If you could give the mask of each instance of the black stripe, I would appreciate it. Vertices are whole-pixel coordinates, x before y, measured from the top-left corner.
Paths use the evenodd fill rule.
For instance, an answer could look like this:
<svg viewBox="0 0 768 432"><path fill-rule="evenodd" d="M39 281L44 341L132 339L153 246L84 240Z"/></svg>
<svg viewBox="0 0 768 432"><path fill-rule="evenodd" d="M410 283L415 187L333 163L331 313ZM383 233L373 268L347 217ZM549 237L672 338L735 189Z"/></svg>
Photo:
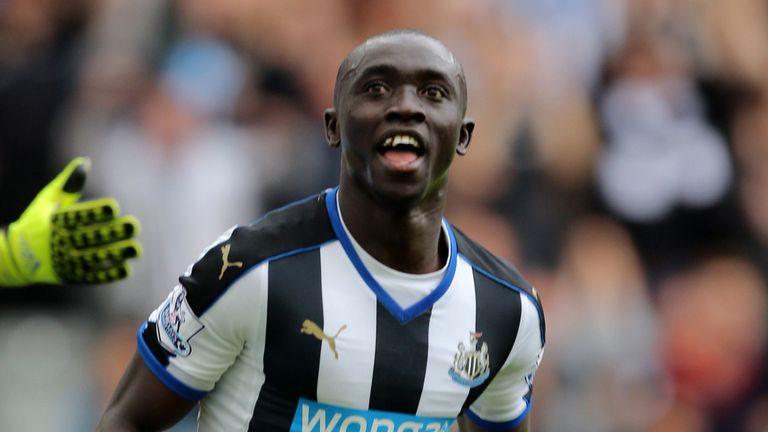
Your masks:
<svg viewBox="0 0 768 432"><path fill-rule="evenodd" d="M520 294L496 282L473 269L476 299L476 332L483 333L476 346L479 350L484 342L488 344L490 368L490 377L480 385L471 389L463 407L462 412L475 401L496 375L506 360L514 345L520 324L521 314L521 301Z"/></svg>
<svg viewBox="0 0 768 432"><path fill-rule="evenodd" d="M175 355L165 350L160 344L158 340L157 329L157 324L154 322L147 322L147 325L141 336L144 341L153 355L163 366L167 366L169 363L169 358Z"/></svg>
<svg viewBox="0 0 768 432"><path fill-rule="evenodd" d="M179 280L187 292L186 299L193 312L200 318L211 306L231 285L234 281L251 268L272 257L297 250L317 246L333 238L334 234L324 204L324 193L268 213L253 224L236 228L230 238L216 245L206 252L204 256L194 264L189 275L181 276ZM240 263L237 265L224 267L222 247L229 245L228 263Z"/></svg>
<svg viewBox="0 0 768 432"><path fill-rule="evenodd" d="M423 387L427 363L429 326L431 309L403 325L388 312L381 302L377 303L376 341L374 365L369 409L415 414L417 410Z"/></svg>
<svg viewBox="0 0 768 432"><path fill-rule="evenodd" d="M249 427L249 431L285 431L289 429L299 397L316 400L319 363L322 342L311 335L301 333L302 324L307 318L322 328L323 320L321 285L320 251L316 249L269 262L268 272L268 293L264 363L265 382L259 395Z"/></svg>
<svg viewBox="0 0 768 432"><path fill-rule="evenodd" d="M540 332L542 347L545 343L546 325L542 306L539 299L532 286L527 282L513 265L497 257L468 237L455 227L453 227L454 232L457 243L458 252L466 257L472 264L476 268L493 275L511 287L514 287L526 293L533 302L537 309L539 315L540 325Z"/></svg>

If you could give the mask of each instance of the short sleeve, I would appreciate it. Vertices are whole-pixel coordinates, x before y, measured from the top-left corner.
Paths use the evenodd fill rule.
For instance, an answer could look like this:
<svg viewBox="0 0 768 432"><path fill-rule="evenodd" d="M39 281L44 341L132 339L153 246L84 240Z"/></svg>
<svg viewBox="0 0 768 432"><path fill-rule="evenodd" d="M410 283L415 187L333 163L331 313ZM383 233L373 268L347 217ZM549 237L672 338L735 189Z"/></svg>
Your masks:
<svg viewBox="0 0 768 432"><path fill-rule="evenodd" d="M467 411L467 416L477 424L491 430L505 430L516 426L524 420L530 410L533 379L542 357L544 346L542 319L539 309L528 296L522 294L521 319L515 344L505 364L489 385Z"/></svg>
<svg viewBox="0 0 768 432"><path fill-rule="evenodd" d="M158 308L152 312L139 331L138 338L138 350L149 369L168 387L181 396L191 400L199 400L215 387L216 383L241 352L245 343L247 321L250 311L258 310L258 305L253 304L257 299L247 293L259 290L260 274L264 272L259 268L249 269L248 289L244 288L240 274L241 268L230 269L223 264L235 262L239 246L229 236L224 236L206 250L199 260L180 279L181 283L175 287ZM227 278L220 277L222 268L227 269Z"/></svg>

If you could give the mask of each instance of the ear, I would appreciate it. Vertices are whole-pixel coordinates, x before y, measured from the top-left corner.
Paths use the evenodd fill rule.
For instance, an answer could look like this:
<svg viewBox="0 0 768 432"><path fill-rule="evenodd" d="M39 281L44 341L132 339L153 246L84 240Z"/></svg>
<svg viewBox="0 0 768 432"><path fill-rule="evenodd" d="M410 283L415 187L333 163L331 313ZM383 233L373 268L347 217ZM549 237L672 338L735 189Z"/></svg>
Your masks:
<svg viewBox="0 0 768 432"><path fill-rule="evenodd" d="M338 123L338 117L336 112L334 108L329 108L324 111L324 115L325 133L327 143L331 147L338 147L340 144L340 133Z"/></svg>
<svg viewBox="0 0 768 432"><path fill-rule="evenodd" d="M465 118L462 123L461 129L460 131L459 142L456 150L457 154L463 156L468 152L471 141L472 134L475 126L474 120L469 118Z"/></svg>

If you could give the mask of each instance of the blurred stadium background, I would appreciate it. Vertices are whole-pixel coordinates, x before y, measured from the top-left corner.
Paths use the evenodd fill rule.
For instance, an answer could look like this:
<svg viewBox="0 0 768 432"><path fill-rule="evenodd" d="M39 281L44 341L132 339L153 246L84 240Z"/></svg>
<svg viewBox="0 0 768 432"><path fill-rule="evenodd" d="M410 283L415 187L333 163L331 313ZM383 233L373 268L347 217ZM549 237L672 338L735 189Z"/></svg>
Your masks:
<svg viewBox="0 0 768 432"><path fill-rule="evenodd" d="M369 35L395 27L419 28L445 41L464 62L470 87L469 113L478 123L471 153L457 162L451 181L448 219L518 266L538 287L548 318L548 348L536 381L533 423L536 431L768 432L768 374L766 358L768 242L768 4L760 0L465 0L379 1L339 0L2 0L0 8L0 222L14 221L42 186L76 154L94 160L86 197L112 195L142 222L145 253L127 282L112 286L60 288L44 287L0 291L0 431L79 431L92 429L134 348L135 331L202 249L232 224L254 220L262 211L335 184L339 154L324 145L321 111L329 105L336 68L347 51ZM193 430L189 421L174 430Z"/></svg>

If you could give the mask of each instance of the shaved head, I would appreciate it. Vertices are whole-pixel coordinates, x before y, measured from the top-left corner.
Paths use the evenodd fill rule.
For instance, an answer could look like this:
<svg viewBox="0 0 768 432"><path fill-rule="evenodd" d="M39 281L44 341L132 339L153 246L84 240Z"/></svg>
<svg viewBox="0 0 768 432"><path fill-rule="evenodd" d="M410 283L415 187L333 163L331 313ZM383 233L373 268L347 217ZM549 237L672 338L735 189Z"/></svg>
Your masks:
<svg viewBox="0 0 768 432"><path fill-rule="evenodd" d="M354 73L368 49L376 44L383 42L387 42L398 39L403 39L403 42L411 38L422 38L427 40L434 44L439 49L443 51L443 55L447 61L456 65L460 90L461 103L464 111L466 110L466 104L467 94L466 81L462 65L452 51L441 41L425 33L411 29L395 29L372 36L356 47L350 52L342 62L339 67L336 78L333 96L333 102L334 108L338 109L340 105L341 93L342 85L351 74Z"/></svg>

